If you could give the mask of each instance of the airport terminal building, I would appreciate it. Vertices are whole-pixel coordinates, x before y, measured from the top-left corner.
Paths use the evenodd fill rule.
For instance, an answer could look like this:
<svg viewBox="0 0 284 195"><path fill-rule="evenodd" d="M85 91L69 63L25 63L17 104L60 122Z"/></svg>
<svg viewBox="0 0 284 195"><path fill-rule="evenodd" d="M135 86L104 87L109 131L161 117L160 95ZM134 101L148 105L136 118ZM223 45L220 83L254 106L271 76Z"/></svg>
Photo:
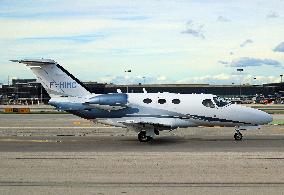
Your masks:
<svg viewBox="0 0 284 195"><path fill-rule="evenodd" d="M102 83L92 82L84 82L83 84L93 93L101 94L110 93L117 93L118 88L121 92L138 93L143 93L143 88L149 93L166 92L186 94L195 93L205 93L218 95L224 97L230 98L235 97L252 97L261 94L265 96L274 96L276 95L281 97L284 92L284 83L274 83L259 85L220 85L198 84L147 84L127 85L119 85ZM48 95L44 88L34 79L13 79L11 85L6 85L2 84L0 88L0 95L2 103L17 101L31 103L42 102L47 103L49 99Z"/></svg>

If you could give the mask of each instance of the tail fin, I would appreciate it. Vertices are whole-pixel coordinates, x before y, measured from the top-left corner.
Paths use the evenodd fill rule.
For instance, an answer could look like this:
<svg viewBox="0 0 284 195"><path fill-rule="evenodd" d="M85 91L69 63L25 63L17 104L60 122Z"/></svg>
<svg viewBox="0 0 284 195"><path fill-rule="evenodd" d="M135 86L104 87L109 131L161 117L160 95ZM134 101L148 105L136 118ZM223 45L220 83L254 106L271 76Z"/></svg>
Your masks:
<svg viewBox="0 0 284 195"><path fill-rule="evenodd" d="M78 96L80 97L91 94L85 86L76 78L56 62L54 60L46 59L37 59L33 60L27 59L23 59L25 60L10 60L13 62L17 62L25 64L31 69L38 79L39 81L47 91L51 97L56 96Z"/></svg>

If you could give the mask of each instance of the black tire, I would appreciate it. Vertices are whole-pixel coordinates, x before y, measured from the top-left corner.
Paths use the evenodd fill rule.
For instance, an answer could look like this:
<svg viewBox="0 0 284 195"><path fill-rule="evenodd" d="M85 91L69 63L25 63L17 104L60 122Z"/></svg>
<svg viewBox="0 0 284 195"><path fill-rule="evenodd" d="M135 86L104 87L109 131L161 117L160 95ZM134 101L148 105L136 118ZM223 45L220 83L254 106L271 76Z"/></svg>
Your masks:
<svg viewBox="0 0 284 195"><path fill-rule="evenodd" d="M147 135L146 137L146 132L145 131L141 131L138 135L138 140L141 142L147 142L148 140Z"/></svg>
<svg viewBox="0 0 284 195"><path fill-rule="evenodd" d="M147 142L148 142L154 139L150 136L147 136Z"/></svg>
<svg viewBox="0 0 284 195"><path fill-rule="evenodd" d="M159 130L155 129L154 130L155 135L159 135Z"/></svg>
<svg viewBox="0 0 284 195"><path fill-rule="evenodd" d="M240 133L235 133L234 135L234 139L238 141L242 140L242 134Z"/></svg>
<svg viewBox="0 0 284 195"><path fill-rule="evenodd" d="M149 136L147 136L145 131L141 131L138 135L138 140L141 142L148 142L152 140L153 138Z"/></svg>

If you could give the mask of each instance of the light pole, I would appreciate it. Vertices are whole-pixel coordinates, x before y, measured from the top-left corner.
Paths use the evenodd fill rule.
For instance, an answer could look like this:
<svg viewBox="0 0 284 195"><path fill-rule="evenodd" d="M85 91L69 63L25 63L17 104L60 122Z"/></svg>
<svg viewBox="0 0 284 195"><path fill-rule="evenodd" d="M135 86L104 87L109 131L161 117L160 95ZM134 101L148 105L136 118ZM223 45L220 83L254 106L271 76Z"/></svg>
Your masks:
<svg viewBox="0 0 284 195"><path fill-rule="evenodd" d="M40 100L42 105L42 102L43 97L42 90L42 84L40 84L40 88L41 86L40 91L41 89L40 94L41 93L40 95Z"/></svg>
<svg viewBox="0 0 284 195"><path fill-rule="evenodd" d="M240 68L241 69L237 69L238 72L240 72L240 98L241 96L241 91L242 93L241 88L241 83L242 85L241 80L241 72L245 71L244 70Z"/></svg>
<svg viewBox="0 0 284 195"><path fill-rule="evenodd" d="M131 72L130 68L129 70L125 70L125 72L126 74ZM127 94L128 92L128 83L126 87L127 87Z"/></svg>
<svg viewBox="0 0 284 195"><path fill-rule="evenodd" d="M283 75L281 73L280 78L281 78L281 82L282 84L282 79Z"/></svg>

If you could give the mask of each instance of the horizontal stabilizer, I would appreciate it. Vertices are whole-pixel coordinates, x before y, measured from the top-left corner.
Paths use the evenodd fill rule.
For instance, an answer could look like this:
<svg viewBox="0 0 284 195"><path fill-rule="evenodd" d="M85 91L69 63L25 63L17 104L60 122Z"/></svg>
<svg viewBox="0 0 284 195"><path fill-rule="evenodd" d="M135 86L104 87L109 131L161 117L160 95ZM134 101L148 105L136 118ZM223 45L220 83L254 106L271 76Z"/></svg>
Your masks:
<svg viewBox="0 0 284 195"><path fill-rule="evenodd" d="M15 62L22 63L28 65L48 65L59 64L55 61L50 59L26 59L22 60L10 60L11 62Z"/></svg>

